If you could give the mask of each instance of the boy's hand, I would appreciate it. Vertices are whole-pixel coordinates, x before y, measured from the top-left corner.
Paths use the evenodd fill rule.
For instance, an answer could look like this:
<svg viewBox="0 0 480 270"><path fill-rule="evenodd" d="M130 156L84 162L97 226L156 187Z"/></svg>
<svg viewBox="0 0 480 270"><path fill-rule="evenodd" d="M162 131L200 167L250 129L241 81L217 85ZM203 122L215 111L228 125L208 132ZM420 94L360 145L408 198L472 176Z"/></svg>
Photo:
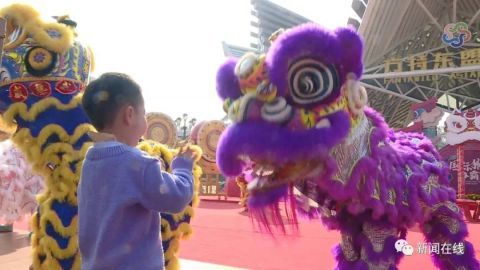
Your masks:
<svg viewBox="0 0 480 270"><path fill-rule="evenodd" d="M197 153L193 151L188 146L185 146L181 147L177 155L179 157L185 157L190 159L195 160Z"/></svg>

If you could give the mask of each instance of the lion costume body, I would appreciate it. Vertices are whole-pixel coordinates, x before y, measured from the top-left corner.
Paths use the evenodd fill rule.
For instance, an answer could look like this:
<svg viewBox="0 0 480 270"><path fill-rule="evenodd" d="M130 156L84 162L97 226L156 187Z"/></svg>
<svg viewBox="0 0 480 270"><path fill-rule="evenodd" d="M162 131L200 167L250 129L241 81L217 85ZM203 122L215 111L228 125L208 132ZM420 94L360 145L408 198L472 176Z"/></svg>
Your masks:
<svg viewBox="0 0 480 270"><path fill-rule="evenodd" d="M234 123L222 135L217 152L219 168L227 176L241 175L248 166L254 168L249 178L249 208L263 224L284 226L278 203L286 197L297 211L311 218L320 218L327 227L341 232L342 241L335 249L338 269L395 269L403 254L394 249L396 241L405 237L407 229L418 222L428 242L448 245L455 250L449 254L434 254L435 264L441 269L479 269L472 245L466 241L467 227L455 202L456 194L448 185L447 175L448 167L443 163L431 142L421 134L395 133L378 113L367 107L367 95L359 80L362 74L362 41L355 31L345 28L330 31L313 24L307 24L282 32L277 32L271 37L272 45L265 55L246 54L242 59L230 59L220 67L217 76L217 92L224 101L224 107ZM288 216L296 222L295 211Z"/></svg>

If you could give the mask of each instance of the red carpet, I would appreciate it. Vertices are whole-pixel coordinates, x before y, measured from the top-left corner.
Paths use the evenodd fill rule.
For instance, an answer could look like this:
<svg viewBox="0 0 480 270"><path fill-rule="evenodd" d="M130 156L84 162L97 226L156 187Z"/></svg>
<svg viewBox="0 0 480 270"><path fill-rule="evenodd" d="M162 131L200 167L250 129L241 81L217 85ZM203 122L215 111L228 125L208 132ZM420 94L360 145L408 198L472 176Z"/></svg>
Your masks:
<svg viewBox="0 0 480 270"><path fill-rule="evenodd" d="M304 270L333 269L335 263L331 253L331 248L338 243L340 238L338 232L326 230L319 221L310 222L304 220L300 225L300 237L296 238L289 236L277 236L273 237L262 234L255 230L249 218L237 204L229 202L211 201L204 200L196 211L196 216L193 222L194 234L190 240L181 242L181 258L223 265L258 270L284 270L299 269ZM413 256L403 257L399 270L414 270L419 269L423 270L434 269L433 265L428 255L413 254ZM468 224L470 233L469 240L475 245L477 258L480 258L480 224ZM407 241L416 248L419 243L423 243L423 236L417 230L413 230L408 233ZM15 224L16 229L28 230L27 221Z"/></svg>
<svg viewBox="0 0 480 270"><path fill-rule="evenodd" d="M339 240L339 234L335 231L329 232L321 225L320 221L316 222L303 221L300 225L300 237L295 239L290 236L276 236L276 239L262 234L253 228L249 218L242 211L240 207L233 203L208 201L202 201L200 207L196 212L196 216L193 222L194 234L190 240L182 242L180 256L187 259L244 268L268 270L279 269L300 269L304 270L315 269L333 269L335 263L330 250ZM428 255L415 254L403 259L400 266L400 270L423 269L421 270L435 269ZM470 235L469 240L474 243L478 259L480 257L480 224L469 224ZM407 241L416 248L419 243L423 243L423 236L417 230L409 231Z"/></svg>

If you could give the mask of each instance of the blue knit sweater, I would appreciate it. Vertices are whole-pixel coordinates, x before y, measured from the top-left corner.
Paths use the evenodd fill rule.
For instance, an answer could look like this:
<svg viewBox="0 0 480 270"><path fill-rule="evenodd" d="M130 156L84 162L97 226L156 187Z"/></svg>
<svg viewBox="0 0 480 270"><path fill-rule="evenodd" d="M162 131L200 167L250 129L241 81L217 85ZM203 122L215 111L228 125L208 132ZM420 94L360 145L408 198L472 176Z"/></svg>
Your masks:
<svg viewBox="0 0 480 270"><path fill-rule="evenodd" d="M192 160L185 158L175 158L171 164L172 174L162 171L158 160L135 148L116 142L102 142L96 144L88 151L84 162L78 190L79 244L82 260L82 270L102 270L106 269L125 270L137 270L164 269L164 260L160 233L159 212L177 213L183 210L192 199L193 191Z"/></svg>

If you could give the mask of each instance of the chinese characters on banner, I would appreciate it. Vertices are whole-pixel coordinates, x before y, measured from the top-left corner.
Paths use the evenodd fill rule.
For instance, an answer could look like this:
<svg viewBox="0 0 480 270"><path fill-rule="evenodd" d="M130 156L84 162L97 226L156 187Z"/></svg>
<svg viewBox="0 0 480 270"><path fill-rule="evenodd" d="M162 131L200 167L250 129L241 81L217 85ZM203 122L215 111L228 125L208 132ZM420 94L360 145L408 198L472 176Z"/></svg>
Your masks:
<svg viewBox="0 0 480 270"><path fill-rule="evenodd" d="M480 48L474 48L472 49L466 49L462 50L458 53L448 52L427 53L419 55L414 55L410 56L405 59L395 58L389 59L384 62L384 73L395 72L403 72L436 69L462 67L480 65ZM424 75L422 76L416 76L399 78L385 79L384 83L393 82L399 83L412 82L435 81L439 79L439 75ZM475 79L480 78L480 71L473 71L469 72L450 73L449 79L455 79L464 78Z"/></svg>
<svg viewBox="0 0 480 270"><path fill-rule="evenodd" d="M480 194L480 159L478 151L469 150L465 150L464 155L464 161L461 167L463 167L463 176L465 184L465 194ZM449 161L451 182L451 186L457 190L458 173L459 167L456 159Z"/></svg>

